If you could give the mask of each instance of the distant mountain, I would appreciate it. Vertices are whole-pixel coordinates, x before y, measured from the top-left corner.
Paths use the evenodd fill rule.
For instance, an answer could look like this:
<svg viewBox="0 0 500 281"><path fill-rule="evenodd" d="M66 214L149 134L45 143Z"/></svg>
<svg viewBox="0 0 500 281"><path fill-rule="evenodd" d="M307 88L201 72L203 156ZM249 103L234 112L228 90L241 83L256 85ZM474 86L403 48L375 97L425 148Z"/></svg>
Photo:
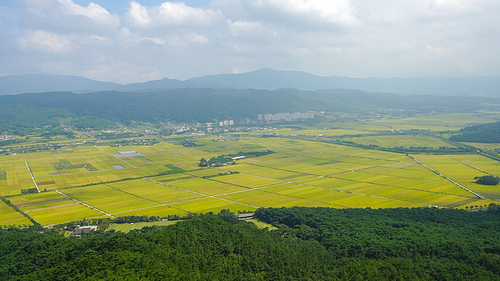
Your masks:
<svg viewBox="0 0 500 281"><path fill-rule="evenodd" d="M76 76L50 75L40 74L30 74L28 75L15 75L0 77L0 95L9 95L27 93L35 93L55 91L69 91L77 93L83 93L97 91L113 90L122 85L108 82L103 82Z"/></svg>
<svg viewBox="0 0 500 281"><path fill-rule="evenodd" d="M241 74L230 74L210 75L192 78L184 81L166 78L147 82L122 85L113 83L101 82L74 76L42 75L29 75L0 77L0 95L55 91L69 91L78 93L116 90L122 92L148 92L172 89L202 88L221 89L243 89L274 90L284 88L290 88L308 91L313 91L325 89L353 89L368 92L404 94L410 95L417 94L456 96L500 96L500 76L466 77L390 78L354 78L334 76L320 76L298 71L286 71L267 69L263 69Z"/></svg>
<svg viewBox="0 0 500 281"><path fill-rule="evenodd" d="M139 91L150 91L170 89L189 88L186 82L175 79L164 78L162 79L139 83L133 83L121 86L115 89L118 91L124 92Z"/></svg>
<svg viewBox="0 0 500 281"><path fill-rule="evenodd" d="M119 91L145 91L180 88L249 89L260 89L273 90L281 88L292 88L312 91L324 89L355 89L368 92L411 94L451 95L478 96L500 96L500 76L470 77L439 77L417 78L354 78L334 76L324 77L298 71L286 71L266 69L240 74L229 74L211 75L193 78L184 81L165 79L128 85L118 88Z"/></svg>

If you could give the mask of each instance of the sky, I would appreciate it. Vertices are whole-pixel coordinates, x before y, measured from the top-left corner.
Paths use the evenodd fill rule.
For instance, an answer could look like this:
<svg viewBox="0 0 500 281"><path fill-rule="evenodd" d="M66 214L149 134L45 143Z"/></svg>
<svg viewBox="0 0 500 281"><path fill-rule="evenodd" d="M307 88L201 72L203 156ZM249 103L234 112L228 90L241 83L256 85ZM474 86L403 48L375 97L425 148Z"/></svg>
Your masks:
<svg viewBox="0 0 500 281"><path fill-rule="evenodd" d="M373 77L483 76L500 75L500 1L496 0L226 0L190 0L175 2L156 0L117 1L113 0L0 0L0 76L36 73L47 74L76 75L98 80L125 84L160 79L164 77L183 80L198 76L227 73L242 73L265 68L302 71L324 76Z"/></svg>

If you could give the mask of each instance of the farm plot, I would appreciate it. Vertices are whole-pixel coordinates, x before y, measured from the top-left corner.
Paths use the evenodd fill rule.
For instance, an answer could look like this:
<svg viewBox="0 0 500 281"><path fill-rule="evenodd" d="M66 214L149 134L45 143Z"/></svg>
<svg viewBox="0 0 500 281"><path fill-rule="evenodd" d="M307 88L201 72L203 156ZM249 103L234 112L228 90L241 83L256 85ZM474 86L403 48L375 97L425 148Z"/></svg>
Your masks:
<svg viewBox="0 0 500 281"><path fill-rule="evenodd" d="M193 176L189 174L185 173L176 173L174 174L162 175L158 176L148 177L155 181L161 182L165 182L176 181L176 180L192 178Z"/></svg>
<svg viewBox="0 0 500 281"><path fill-rule="evenodd" d="M310 186L291 183L287 183L285 184L272 186L261 189L263 191L285 195L301 199L305 199L316 203L315 204L338 208L347 206L341 206L339 205L335 206L327 203L338 198L343 194L333 190L329 190L322 188Z"/></svg>
<svg viewBox="0 0 500 281"><path fill-rule="evenodd" d="M446 179L434 173L425 167L416 163L408 165L402 165L389 167L385 166L381 167L374 167L361 170L358 172L365 172L369 173L387 175L396 177L409 178L418 180L422 180L442 182L449 183Z"/></svg>
<svg viewBox="0 0 500 281"><path fill-rule="evenodd" d="M366 131L370 133L381 131L386 131L391 128L386 126L378 124L361 122L355 122L349 123L345 122L347 123L322 123L322 126L326 132L322 133L324 134L328 134L328 131L333 130L343 129L347 130L351 130Z"/></svg>
<svg viewBox="0 0 500 281"><path fill-rule="evenodd" d="M422 207L423 205L405 201L400 201L382 198L374 196L369 196L354 194L347 194L345 197L340 199L329 202L332 204L346 206L352 208L368 208L366 207L374 208L386 208L409 207L407 208L416 207Z"/></svg>
<svg viewBox="0 0 500 281"><path fill-rule="evenodd" d="M207 179L199 178L195 178L180 180L173 182L167 184L178 187L208 195L215 195L228 193L246 190L247 188L240 185L229 184L224 182L225 178L231 175L226 175Z"/></svg>
<svg viewBox="0 0 500 281"><path fill-rule="evenodd" d="M257 208L244 204L211 197L199 199L195 200L172 204L171 206L188 212L195 213L201 213L212 212L217 213L224 209L228 209L233 212L237 213L239 211L253 211Z"/></svg>
<svg viewBox="0 0 500 281"><path fill-rule="evenodd" d="M349 186L352 188L363 186L365 183L357 181L347 180L336 178L323 176L321 177L314 178L312 179L308 179L296 182L305 185L315 186L320 187L336 190L343 190L343 188Z"/></svg>
<svg viewBox="0 0 500 281"><path fill-rule="evenodd" d="M268 187L262 190L277 192L281 194L285 194L322 202L329 204L332 207L338 207L342 208L351 207L359 207L361 203L351 198L357 198L357 200L367 200L375 202L379 204L395 207L412 207L423 206L422 204L401 200L387 198L374 197L367 194L364 195L346 192L331 190L323 188L311 186L298 186L291 184L287 184L272 187ZM362 186L366 186L366 184L362 185L357 185L358 188ZM378 200L373 201L376 198Z"/></svg>
<svg viewBox="0 0 500 281"><path fill-rule="evenodd" d="M415 158L421 161L440 173L452 179L460 184L465 186L473 191L481 194L487 198L492 199L500 199L500 186L492 186L482 185L475 183L474 177L486 175L487 174L479 170L471 167L458 160L446 155L414 155Z"/></svg>
<svg viewBox="0 0 500 281"><path fill-rule="evenodd" d="M282 181L255 176L239 174L234 174L230 175L224 176L216 178L218 181L236 185L251 188L257 188L270 185L282 183Z"/></svg>
<svg viewBox="0 0 500 281"><path fill-rule="evenodd" d="M182 201L196 198L205 197L202 195L187 191L185 191L163 184L155 182L145 179L140 179L136 180L132 180L113 183L107 185L112 187L141 198L155 202L159 204L164 204Z"/></svg>
<svg viewBox="0 0 500 281"><path fill-rule="evenodd" d="M188 213L187 211L176 208L169 205L161 205L159 206L147 207L129 211L118 212L114 214L117 216L141 216L145 215L150 216L157 216L162 217L173 216L177 215L178 216L183 216L187 214Z"/></svg>
<svg viewBox="0 0 500 281"><path fill-rule="evenodd" d="M0 183L0 196L9 196L14 195L21 194L22 189L32 189L36 188L31 178L22 178L20 179L13 179L1 180Z"/></svg>
<svg viewBox="0 0 500 281"><path fill-rule="evenodd" d="M403 147L407 148L414 147L414 148L423 147L437 148L442 147L455 147L455 146L436 138L428 136L412 135L386 135L384 136L373 136L359 137L343 138L343 139L365 145L376 145L381 147L385 147L389 148L394 147Z"/></svg>
<svg viewBox="0 0 500 281"><path fill-rule="evenodd" d="M376 150L364 149L346 146L339 146L339 149L332 151L325 151L322 153L329 154L333 154L351 156L370 159L375 160L388 160L398 162L414 162L403 154Z"/></svg>
<svg viewBox="0 0 500 281"><path fill-rule="evenodd" d="M274 168L288 171L293 172L314 175L326 175L338 173L345 170L328 167L325 167L317 165L308 165L299 163L294 161L293 157L289 158L283 159L283 161L274 160L262 162L259 162L258 165L270 168Z"/></svg>
<svg viewBox="0 0 500 281"><path fill-rule="evenodd" d="M452 206L475 199L465 192L455 188L452 184L440 184L436 187L420 186L417 188L413 186L409 187L387 186L385 181L392 178L384 175L372 175L353 172L334 176L337 178L324 177L308 180L300 181L300 184L304 184L331 189L338 191L343 191L360 195L367 195L371 196L423 205L438 205L436 201L439 198L447 198L439 203L446 204L444 206ZM452 189L454 193L446 194L441 190L447 190L442 187L443 185L447 188ZM405 202L400 206L407 206ZM379 184L375 183L378 181L382 182Z"/></svg>
<svg viewBox="0 0 500 281"><path fill-rule="evenodd" d="M158 204L162 204L179 201L188 200L194 198L204 197L205 196L188 191L184 191L178 188L173 187L166 183L147 178L142 179L129 180L112 183L106 185L115 188L132 195L154 202Z"/></svg>
<svg viewBox="0 0 500 281"><path fill-rule="evenodd" d="M417 129L439 131L458 130L466 126L467 123L489 123L497 121L493 116L482 116L472 113L455 113L451 114L445 114L429 115L418 117L414 117L398 119L382 120L373 121L368 123L387 125L399 130L404 129Z"/></svg>
<svg viewBox="0 0 500 281"><path fill-rule="evenodd" d="M0 201L0 227L11 226L20 226L25 225L27 226L32 224L29 220L2 201Z"/></svg>
<svg viewBox="0 0 500 281"><path fill-rule="evenodd" d="M86 218L92 218L102 216L102 214L96 211L84 206L77 203L71 203L73 204L61 205L55 206L42 209L35 209L27 212L29 216L33 218L36 221L44 225L58 224L67 222L71 221L80 220Z"/></svg>
<svg viewBox="0 0 500 281"><path fill-rule="evenodd" d="M185 172L185 174L186 174L197 177L206 177L215 176L219 174L220 173L225 173L226 171L216 168L203 168L201 169Z"/></svg>
<svg viewBox="0 0 500 281"><path fill-rule="evenodd" d="M463 163L480 171L484 171L488 173L493 175L500 176L500 161L480 155L475 154L473 155L450 155L450 157Z"/></svg>
<svg viewBox="0 0 500 281"><path fill-rule="evenodd" d="M260 176L270 178L282 180L295 180L300 179L309 178L313 175L308 175L300 173L292 172L260 166L252 164L244 164L242 165L237 165L228 167L226 168L232 171L237 171L241 173L257 175Z"/></svg>
<svg viewBox="0 0 500 281"><path fill-rule="evenodd" d="M0 163L0 170L3 171L3 175L1 180L12 179L26 178L30 178L30 174L27 168L25 161L15 160L9 159L9 156L2 156L2 160L5 160Z"/></svg>
<svg viewBox="0 0 500 281"><path fill-rule="evenodd" d="M258 190L252 190L243 192L225 195L220 197L234 201L240 202L251 205L261 207L281 207L304 206L325 206L326 204L320 202L316 202L300 198L289 196Z"/></svg>
<svg viewBox="0 0 500 281"><path fill-rule="evenodd" d="M442 207L452 207L458 205L460 205L475 199L471 197L451 195L442 194L438 193L407 189L389 186L385 186L373 184L365 184L364 186L353 188L349 186L342 188L346 191L365 195L370 195L382 198L410 202L424 205L436 205Z"/></svg>
<svg viewBox="0 0 500 281"><path fill-rule="evenodd" d="M158 205L158 203L129 194L104 184L91 186L67 189L63 190L62 192L76 199L110 214L143 208Z"/></svg>
<svg viewBox="0 0 500 281"><path fill-rule="evenodd" d="M43 192L43 193L24 195L10 198L11 202L36 221L44 225L55 224L62 223L79 219L94 217L102 215L101 213L84 206L56 192Z"/></svg>
<svg viewBox="0 0 500 281"><path fill-rule="evenodd" d="M428 181L408 178L396 177L387 175L367 173L363 171L361 172L351 172L335 175L336 178L358 181L386 186L402 187L407 189L428 191L438 193L444 193L469 197L475 197L473 194L449 182L440 182Z"/></svg>

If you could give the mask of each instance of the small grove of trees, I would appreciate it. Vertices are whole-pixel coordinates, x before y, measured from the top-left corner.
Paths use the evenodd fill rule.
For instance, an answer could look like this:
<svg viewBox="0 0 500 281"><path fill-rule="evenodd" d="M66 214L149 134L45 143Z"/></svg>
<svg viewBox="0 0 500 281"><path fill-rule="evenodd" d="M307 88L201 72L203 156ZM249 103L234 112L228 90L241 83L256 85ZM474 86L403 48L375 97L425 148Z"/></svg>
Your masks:
<svg viewBox="0 0 500 281"><path fill-rule="evenodd" d="M207 160L205 158L201 158L199 163L198 166L201 167L213 166L218 167L225 165L231 164L232 165L236 164L236 161L233 160L233 157L240 157L244 156L245 158L262 156L270 154L277 153L276 151L270 150L264 150L262 151L251 151L247 152L241 151L236 154L222 155L217 156L219 157L212 157L211 159Z"/></svg>
<svg viewBox="0 0 500 281"><path fill-rule="evenodd" d="M486 176L475 177L476 183L486 185L498 185L500 182L500 178L496 176L490 175L484 175Z"/></svg>

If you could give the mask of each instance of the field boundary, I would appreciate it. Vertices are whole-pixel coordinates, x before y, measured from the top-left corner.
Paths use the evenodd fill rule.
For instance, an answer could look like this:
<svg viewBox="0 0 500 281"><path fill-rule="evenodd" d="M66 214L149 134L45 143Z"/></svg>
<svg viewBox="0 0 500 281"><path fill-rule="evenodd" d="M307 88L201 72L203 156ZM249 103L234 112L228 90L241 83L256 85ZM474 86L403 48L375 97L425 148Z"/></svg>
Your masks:
<svg viewBox="0 0 500 281"><path fill-rule="evenodd" d="M458 183L452 179L446 176L435 170L429 166L419 160L408 154L407 156L409 157L420 164L437 174L448 180L454 184L471 193L481 199L487 199L477 193Z"/></svg>
<svg viewBox="0 0 500 281"><path fill-rule="evenodd" d="M109 216L114 218L116 217L111 214L107 213L95 207L78 200L77 199L70 196L56 189L55 191L60 194L75 201L76 202L84 206L99 212L107 216Z"/></svg>
<svg viewBox="0 0 500 281"><path fill-rule="evenodd" d="M40 226L42 225L36 221L30 216L26 213L21 210L4 197L0 197L0 201L1 200L16 211L25 217L35 225Z"/></svg>
<svg viewBox="0 0 500 281"><path fill-rule="evenodd" d="M32 180L38 192L39 194L40 192L40 190L36 181L33 174L31 169L27 161L25 161L25 163L30 174Z"/></svg>

